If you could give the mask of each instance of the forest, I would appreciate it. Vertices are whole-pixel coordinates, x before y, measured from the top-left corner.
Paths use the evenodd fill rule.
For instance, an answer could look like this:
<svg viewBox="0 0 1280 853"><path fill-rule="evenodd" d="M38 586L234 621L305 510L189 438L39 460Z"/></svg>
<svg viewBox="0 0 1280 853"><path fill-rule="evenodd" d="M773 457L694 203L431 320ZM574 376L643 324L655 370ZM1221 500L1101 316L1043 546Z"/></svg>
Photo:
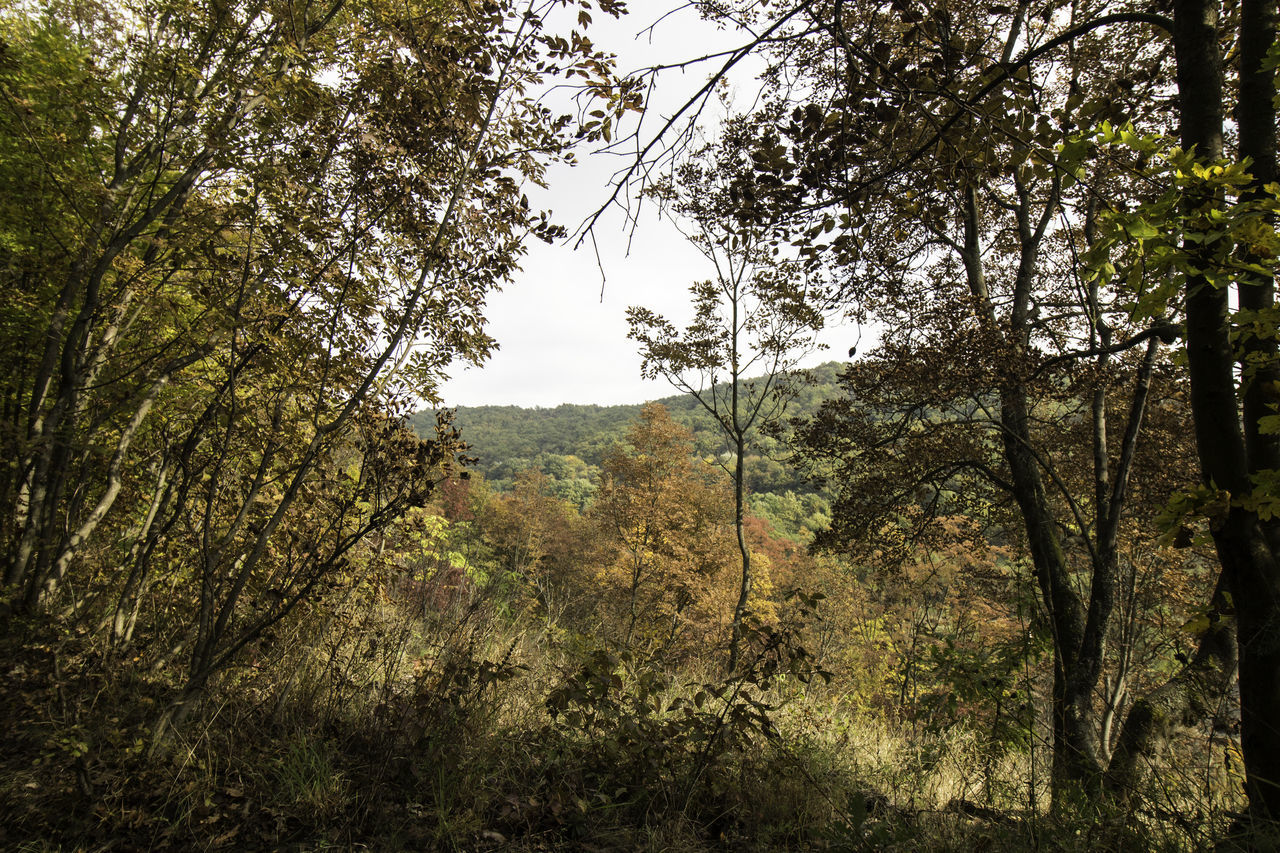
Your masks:
<svg viewBox="0 0 1280 853"><path fill-rule="evenodd" d="M1280 851L1280 313L1276 306L1277 0L700 0L664 5L606 0L0 0L0 847L21 851L196 850L1173 850ZM639 229L642 208L674 221L714 272L689 284L687 318L635 304L626 314L644 377L668 381L672 396L632 407L458 408L441 392L446 377L502 345L486 331L486 299L517 279L533 240L572 250L617 216ZM665 14L695 16L736 37L738 47L626 73L593 35L607 17L648 27ZM611 154L619 168L586 222L564 222L535 201L561 166ZM811 368L820 330L835 321L875 330L842 360ZM735 103L729 81L749 64L760 95ZM676 70L682 106L645 112Z"/></svg>
<svg viewBox="0 0 1280 853"><path fill-rule="evenodd" d="M564 404L551 408L523 408L515 406L459 406L450 410L453 424L467 439L470 477L482 476L487 484L502 492L510 492L519 474L532 468L548 476L550 493L584 511L598 488L603 460L626 436L628 427L641 415L643 404L606 406ZM828 524L830 491L804 475L787 449L785 436L757 434L745 459L745 480L752 509L788 537L806 540ZM700 459L719 458L725 451L723 438L712 416L690 395L671 395L651 402L663 406L673 421L691 433L692 453ZM787 421L815 414L824 400L838 393L837 378L843 366L835 361L791 373L800 379L786 409ZM422 437L434 428L435 410L423 410L410 416L409 423Z"/></svg>

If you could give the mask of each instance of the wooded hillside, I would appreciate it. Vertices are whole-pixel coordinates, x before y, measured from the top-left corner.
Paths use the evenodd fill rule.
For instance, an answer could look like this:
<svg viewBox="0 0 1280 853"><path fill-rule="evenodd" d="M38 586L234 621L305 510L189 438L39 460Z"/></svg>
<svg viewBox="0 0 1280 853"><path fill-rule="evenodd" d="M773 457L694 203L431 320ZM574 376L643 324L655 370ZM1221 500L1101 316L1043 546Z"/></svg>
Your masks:
<svg viewBox="0 0 1280 853"><path fill-rule="evenodd" d="M472 468L496 489L510 491L519 472L534 468L550 478L552 492L584 509L599 483L601 463L609 452L624 439L627 428L641 412L642 404L606 406L564 404L553 408L524 408L512 406L459 407L453 410L453 421L475 462ZM747 478L754 509L787 535L806 538L826 525L827 496L790 464L792 453L783 439L763 435L747 460ZM728 450L710 415L689 395L673 395L652 401L664 407L675 421L692 433L694 454L701 460L719 460ZM835 395L841 363L828 362L806 371L798 384L798 393L786 410L786 417L801 419L814 415L823 401ZM435 411L420 411L409 419L414 428L424 438L434 429Z"/></svg>
<svg viewBox="0 0 1280 853"><path fill-rule="evenodd" d="M1280 851L1280 360L1277 1L719 0L659 11L735 36L741 46L621 75L596 37L602 17L628 14L620 0L0 0L0 848L19 850L914 850ZM491 355L487 295L517 285L531 239L564 247L568 232L529 199L561 162L608 157L617 171L574 238L585 246L613 212L637 228L656 209L707 262L678 321L642 303L625 311L642 374L680 392L640 407L450 410L442 377ZM875 345L800 377L832 320L875 326ZM674 111L645 103L678 76L688 88ZM752 98L732 97L744 67L760 69Z"/></svg>

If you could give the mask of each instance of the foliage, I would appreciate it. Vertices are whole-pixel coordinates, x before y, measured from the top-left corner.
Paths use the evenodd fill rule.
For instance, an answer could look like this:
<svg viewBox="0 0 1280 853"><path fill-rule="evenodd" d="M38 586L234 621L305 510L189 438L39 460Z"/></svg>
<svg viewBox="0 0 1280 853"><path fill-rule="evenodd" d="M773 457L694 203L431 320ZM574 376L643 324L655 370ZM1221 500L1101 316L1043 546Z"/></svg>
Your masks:
<svg viewBox="0 0 1280 853"><path fill-rule="evenodd" d="M593 651L545 700L561 736L585 736L599 766L587 768L582 783L589 789L608 790L592 777L599 774L611 784L624 783L611 796L641 814L657 809L679 812L701 824L713 823L737 789L734 779L734 759L781 735L774 722L776 711L798 695L793 690L774 690L781 682L804 686L816 677L830 679L798 641L803 618L812 616L816 600L808 597L796 611L797 620L779 628L751 622L745 635L744 665L740 670L718 682L688 685L676 691L660 662L625 652Z"/></svg>
<svg viewBox="0 0 1280 853"><path fill-rule="evenodd" d="M117 647L189 633L188 684L171 712L179 717L215 675L325 586L357 583L350 560L363 544L425 498L462 448L443 417L425 441L406 432L394 415L410 390L432 397L442 371L453 359L483 360L492 342L482 332L484 294L512 276L528 236L553 237L547 216L530 210L520 183L541 180L547 161L566 154L575 137L598 139L608 122L585 129L539 105L530 88L558 74L578 75L584 98L600 100L613 114L638 104L586 39L565 40L539 17L560 5L339 3L286 9L233 2L210 10L162 0L123 4L9 5L3 8L4 169L14 185L50 202L27 207L10 195L3 216L5 284L19 296L5 308L5 472L0 484L0 533L7 544L3 583L27 611L61 608L109 630ZM162 585L176 606L136 632L148 594Z"/></svg>
<svg viewBox="0 0 1280 853"><path fill-rule="evenodd" d="M818 346L813 335L823 327L822 290L798 264L780 260L764 229L749 220L740 220L734 184L751 140L738 138L731 129L719 140L692 154L672 183L652 188L679 221L689 220L695 230L687 237L715 266L716 278L689 286L694 318L684 331L649 309L634 306L628 310L629 336L639 343L644 376L661 377L696 400L714 421L729 452L722 463L734 485L734 524L741 560L739 595L734 610L728 665L731 671L737 666L744 622L757 578L744 528L747 502L746 458L757 445L757 435L779 423L792 396L797 366L805 354ZM746 374L763 370L761 379L743 381Z"/></svg>
<svg viewBox="0 0 1280 853"><path fill-rule="evenodd" d="M583 406L567 404L541 410L499 406L457 407L453 420L477 461L475 467L491 486L503 491L511 490L518 473L530 467L550 477L552 492L584 511L595 495L600 476L600 465L611 448L624 438L627 424L639 414L642 406ZM809 484L788 460L784 444L773 436L759 435L755 452L749 452L744 463L751 510L770 519L778 530L803 542L825 525L828 498ZM693 432L693 451L700 459L719 459L724 449L722 434L706 411L685 394L654 400L668 410L675 421ZM796 417L807 415L835 391L840 364L831 362L806 370L809 381L795 383L789 410ZM409 418L415 429L424 436L432 427L434 412L424 409Z"/></svg>
<svg viewBox="0 0 1280 853"><path fill-rule="evenodd" d="M612 553L599 571L596 583L609 593L617 613L612 616L613 632L624 647L661 648L674 659L711 643L731 609L726 605L734 590L733 571L736 548L733 543L732 510L727 491L714 468L691 460L690 434L673 421L662 407L650 403L628 432L626 445L620 445L603 462L603 480L590 515L599 523Z"/></svg>
<svg viewBox="0 0 1280 853"><path fill-rule="evenodd" d="M1077 146L1076 127L1114 126L1154 99L1165 76L1159 45L1120 25L1171 27L1161 16L1091 6L1063 15L1016 6L838 3L768 5L726 4L712 14L752 17L768 37L770 67L760 105L734 121L749 128L749 157L733 178L736 223L767 227L772 240L836 283L851 313L882 325L876 350L845 372L847 399L831 401L798 432L813 471L837 491L826 545L844 553L865 547L883 520L920 507L917 537L935 520L963 513L978 522L990 544L1022 549L1039 599L1035 623L1052 641L1053 684L1049 691L1055 796L1081 788L1100 794L1110 773L1105 680L1128 678L1126 651L1113 650L1126 535L1142 522L1136 462L1146 451L1149 401L1176 381L1175 365L1158 348L1177 339L1178 329L1165 314L1134 312L1129 281L1108 272L1094 276L1082 258L1105 237L1101 212L1153 193L1124 159ZM1205 647L1203 689L1224 689L1233 665L1225 637ZM1163 130L1167 116L1151 110L1141 120ZM1114 79L1117 66L1127 71L1123 86ZM1163 287L1156 277L1137 285Z"/></svg>
<svg viewBox="0 0 1280 853"><path fill-rule="evenodd" d="M554 494L550 479L535 470L527 470L518 475L514 491L507 495L495 495L477 513L477 523L481 535L493 550L498 569L510 584L518 586L547 627L565 628L586 619L580 593L591 586L593 567L600 562L604 548L590 520L583 518L575 506Z"/></svg>
<svg viewBox="0 0 1280 853"><path fill-rule="evenodd" d="M1202 849L1225 837L1240 810L1266 817L1268 696L1275 683L1267 625L1274 440L1273 188L1256 114L1262 21L1239 27L1239 129L1221 151L1194 110L1222 97L1165 99L1172 86L1156 13L1083 6L823 2L701 3L704 14L753 26L769 62L760 109L724 123L725 142L652 189L701 226L704 246L765 271L749 283L802 327L828 306L818 281L838 282L843 307L884 327L871 356L790 392L814 487L783 458L790 429L736 440L737 513L731 510L723 434L691 398L644 408L460 412L490 478L466 478L463 439L444 411L402 418L411 397L436 405L435 386L452 359L484 359L484 296L510 279L527 239L560 233L523 193L579 140L618 143L620 117L639 106L637 82L619 81L584 29L618 2L217 3L0 4L0 243L0 440L4 599L0 604L0 845L29 849L1034 849ZM706 370L731 361L714 284L694 290L700 311L689 334L638 312L652 368ZM742 623L742 665L724 676L715 642L733 616L738 556L760 573ZM541 98L556 80L578 86L580 114L560 117ZM1186 27L1173 39L1182 88L1219 60L1191 61ZM1188 411L1200 432L1205 482L1192 487ZM780 372L713 384L744 399ZM1241 720L1226 684L1239 648ZM1172 109L1182 114L1181 147L1166 143Z"/></svg>

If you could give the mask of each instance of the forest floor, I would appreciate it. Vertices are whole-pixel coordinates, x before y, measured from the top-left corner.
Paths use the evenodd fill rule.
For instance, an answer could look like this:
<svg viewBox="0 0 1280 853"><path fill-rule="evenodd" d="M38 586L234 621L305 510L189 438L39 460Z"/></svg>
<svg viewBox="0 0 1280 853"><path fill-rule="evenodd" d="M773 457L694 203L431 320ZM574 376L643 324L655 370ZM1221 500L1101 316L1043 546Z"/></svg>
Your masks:
<svg viewBox="0 0 1280 853"><path fill-rule="evenodd" d="M1231 810L1197 795L1196 771L1161 775L1138 813L1108 816L1091 809L1045 809L1041 753L1033 749L993 749L970 730L893 729L820 682L783 686L660 673L627 656L587 656L570 666L536 659L516 641L480 643L476 636L404 674L378 696L351 684L349 692L311 678L282 681L280 669L250 667L225 682L174 735L156 742L153 727L174 694L173 676L155 662L108 660L87 636L15 618L0 623L0 848L27 851L188 850L649 850L1201 850L1226 829Z"/></svg>

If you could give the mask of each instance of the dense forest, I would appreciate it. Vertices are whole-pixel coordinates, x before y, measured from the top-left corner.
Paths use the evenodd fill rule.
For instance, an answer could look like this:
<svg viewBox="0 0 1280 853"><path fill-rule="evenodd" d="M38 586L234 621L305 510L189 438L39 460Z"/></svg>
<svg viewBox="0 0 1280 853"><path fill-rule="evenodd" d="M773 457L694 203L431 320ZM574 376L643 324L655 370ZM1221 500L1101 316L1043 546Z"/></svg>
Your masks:
<svg viewBox="0 0 1280 853"><path fill-rule="evenodd" d="M601 466L609 453L620 443L643 408L642 404L607 406L564 404L551 408L524 408L513 406L461 406L450 410L452 421L468 445L469 477L482 476L493 489L509 493L521 473L533 469L547 476L549 492L583 511L593 498L601 477ZM829 523L829 493L802 474L787 442L784 422L782 434L759 434L745 459L745 472L752 508L786 537L805 543ZM675 395L652 401L664 407L673 421L691 432L692 452L699 458L723 466L729 452L712 416L689 395ZM830 362L791 374L796 389L787 404L788 421L814 415L824 400L836 395L840 363ZM434 429L436 410L423 410L410 417L410 423L421 436ZM744 391L751 379L740 384Z"/></svg>
<svg viewBox="0 0 1280 853"><path fill-rule="evenodd" d="M724 0L629 10L621 0L0 0L0 541L0 847L18 850L1280 850L1280 314L1277 310L1276 0L1014 0ZM708 261L711 278L689 281L687 324L637 304L626 315L644 376L668 380L673 396L634 407L454 408L440 391L447 373L490 356L486 296L517 281L530 240L581 245L616 211L638 228L642 208L669 218ZM740 47L624 75L593 35L602 17L634 15L638 31L668 11L734 33ZM555 164L608 155L620 169L577 232L529 201ZM808 372L820 328L835 318L875 328L874 345ZM726 93L743 66L759 68L759 95L737 108ZM657 87L687 86L674 112L645 111Z"/></svg>

